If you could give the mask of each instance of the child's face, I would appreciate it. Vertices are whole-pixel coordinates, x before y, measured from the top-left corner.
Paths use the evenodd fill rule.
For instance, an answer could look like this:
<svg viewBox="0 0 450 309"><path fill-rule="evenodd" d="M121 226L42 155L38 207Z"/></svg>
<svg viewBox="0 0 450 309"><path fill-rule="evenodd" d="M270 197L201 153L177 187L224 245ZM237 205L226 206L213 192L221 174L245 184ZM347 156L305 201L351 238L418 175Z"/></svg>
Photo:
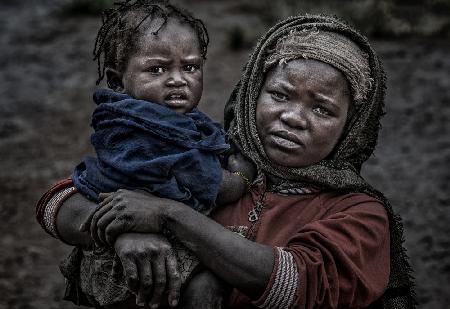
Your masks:
<svg viewBox="0 0 450 309"><path fill-rule="evenodd" d="M161 19L155 19L148 28L141 36L135 52L131 54L121 79L124 92L137 99L151 101L165 106L177 112L183 113L188 112L198 105L203 89L203 59L201 55L198 37L192 28L186 24L182 24L175 19L169 18L164 26L159 30L157 36L152 33L158 28L162 21Z"/></svg>
<svg viewBox="0 0 450 309"><path fill-rule="evenodd" d="M284 66L278 65L268 72L262 89L257 101L256 118L258 133L268 158L279 165L290 167L304 167L318 162L328 156L338 141L345 125L350 101L350 93L348 83L344 75L332 66L319 61L302 59L290 61Z"/></svg>

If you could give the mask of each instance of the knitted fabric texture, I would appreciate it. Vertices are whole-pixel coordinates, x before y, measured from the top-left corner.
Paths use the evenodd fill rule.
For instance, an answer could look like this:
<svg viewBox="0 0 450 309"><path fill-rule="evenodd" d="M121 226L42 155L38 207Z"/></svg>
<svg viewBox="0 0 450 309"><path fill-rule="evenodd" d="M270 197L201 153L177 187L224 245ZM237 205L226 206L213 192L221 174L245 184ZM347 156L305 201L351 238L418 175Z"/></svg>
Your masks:
<svg viewBox="0 0 450 309"><path fill-rule="evenodd" d="M342 35L331 32L320 31L314 27L310 29L304 29L300 31L290 31L289 34L279 40L276 45L273 51L267 58L264 67L265 72L276 64L282 65L293 59L313 59L321 61L331 65L344 73L351 87L352 94L355 104L360 105L365 99L370 89L372 81L368 64L368 56L354 43L349 39Z"/></svg>
<svg viewBox="0 0 450 309"><path fill-rule="evenodd" d="M381 118L384 113L385 75L379 59L365 37L345 23L336 18L322 15L303 15L289 18L272 27L259 41L244 69L242 77L232 94L225 108L225 127L228 139L245 155L254 162L262 173L279 179L285 189L289 187L295 188L300 184L308 184L330 190L344 192L361 192L377 198L384 204L390 221L391 259L391 273L387 289L379 301L373 304L370 308L415 308L413 285L410 266L403 244L403 227L400 218L396 215L387 199L378 191L369 185L359 173L361 166L372 154L376 145ZM299 50L305 50L307 45L307 56L335 66L343 72L351 84L353 92L353 111L347 122L342 135L334 150L326 159L307 167L293 168L278 165L269 160L259 137L256 124L256 102L264 82L265 71L273 60L285 58L292 59L305 58ZM339 45L335 51L325 51L326 46L339 40ZM306 40L292 39L292 36L303 35L308 33L312 36ZM363 81L364 85L360 90L355 88L353 79ZM348 52L342 52L347 44ZM313 41L318 45L315 51ZM361 51L354 53L356 47ZM298 42L298 48L293 46Z"/></svg>

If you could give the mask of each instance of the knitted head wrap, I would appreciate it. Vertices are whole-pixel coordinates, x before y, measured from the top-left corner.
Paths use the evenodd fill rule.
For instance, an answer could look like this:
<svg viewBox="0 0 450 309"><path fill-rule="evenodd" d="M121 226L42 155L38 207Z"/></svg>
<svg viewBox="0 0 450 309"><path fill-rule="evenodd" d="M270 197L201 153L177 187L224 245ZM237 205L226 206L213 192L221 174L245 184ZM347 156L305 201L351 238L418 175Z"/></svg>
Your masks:
<svg viewBox="0 0 450 309"><path fill-rule="evenodd" d="M229 139L242 153L253 161L261 172L279 179L283 184L283 188L296 187L299 183L303 184L307 183L329 190L366 193L379 199L384 205L390 221L391 255L391 270L388 288L380 300L373 307L378 308L414 308L415 304L411 271L403 245L403 228L400 218L394 214L391 206L385 197L366 182L359 173L362 163L368 159L373 152L376 145L381 118L384 112L385 76L380 61L365 37L345 23L335 18L321 15L303 15L289 18L272 27L259 41L244 69L242 76L225 107L225 127ZM325 159L311 166L296 168L282 166L274 163L267 157L257 131L256 122L256 103L264 82L266 70L277 64L300 58L310 58L330 64L340 70L348 80L352 93L352 105L353 111L347 122L341 137L331 154Z"/></svg>
<svg viewBox="0 0 450 309"><path fill-rule="evenodd" d="M291 30L287 35L279 39L275 47L269 54L264 64L264 73L277 64L281 65L291 60L300 58L307 59L315 59L331 65L344 73L350 85L354 104L359 105L364 101L371 87L372 79L371 80L368 59L368 55L349 39L344 36L337 33L326 31L320 31L315 27L308 29L303 29L300 31Z"/></svg>

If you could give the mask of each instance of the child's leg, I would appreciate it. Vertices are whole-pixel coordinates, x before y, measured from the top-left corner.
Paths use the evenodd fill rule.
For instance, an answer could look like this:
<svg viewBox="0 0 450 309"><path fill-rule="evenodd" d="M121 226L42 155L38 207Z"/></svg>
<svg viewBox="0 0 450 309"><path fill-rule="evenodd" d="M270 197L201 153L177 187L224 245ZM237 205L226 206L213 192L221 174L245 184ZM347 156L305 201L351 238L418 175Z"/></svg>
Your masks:
<svg viewBox="0 0 450 309"><path fill-rule="evenodd" d="M228 296L229 290L223 281L218 278L211 272L207 270L204 270L193 277L189 282L182 294L179 308L186 309L215 309L224 308L224 303Z"/></svg>

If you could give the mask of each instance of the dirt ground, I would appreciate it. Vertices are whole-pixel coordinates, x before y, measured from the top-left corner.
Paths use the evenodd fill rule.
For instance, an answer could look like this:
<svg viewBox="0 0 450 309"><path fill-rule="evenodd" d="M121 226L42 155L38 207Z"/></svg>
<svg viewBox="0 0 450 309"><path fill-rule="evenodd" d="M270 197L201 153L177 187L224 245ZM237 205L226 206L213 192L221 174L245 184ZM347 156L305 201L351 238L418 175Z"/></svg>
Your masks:
<svg viewBox="0 0 450 309"><path fill-rule="evenodd" d="M0 308L49 308L76 308L72 304L62 301L64 283L58 269L58 262L71 249L45 234L34 219L34 206L40 195L55 181L69 175L77 162L92 150L89 143L89 119L94 106L90 98L95 87L96 67L91 54L92 46L99 20L93 17L60 18L54 12L62 0L11 1L4 0L0 6L0 178ZM406 233L406 244L412 264L416 272L417 294L421 309L450 308L450 46L449 39L411 38L406 39L375 40L374 44L384 62L388 77L387 112L375 156L367 162L363 172L368 181L387 195L404 221ZM223 106L258 35L266 29L257 14L237 9L236 1L188 1L190 10L205 21L210 32L211 42L205 74L205 91L200 108L217 120L221 121ZM237 26L244 30L244 43L232 50L230 40L237 38L229 31Z"/></svg>

